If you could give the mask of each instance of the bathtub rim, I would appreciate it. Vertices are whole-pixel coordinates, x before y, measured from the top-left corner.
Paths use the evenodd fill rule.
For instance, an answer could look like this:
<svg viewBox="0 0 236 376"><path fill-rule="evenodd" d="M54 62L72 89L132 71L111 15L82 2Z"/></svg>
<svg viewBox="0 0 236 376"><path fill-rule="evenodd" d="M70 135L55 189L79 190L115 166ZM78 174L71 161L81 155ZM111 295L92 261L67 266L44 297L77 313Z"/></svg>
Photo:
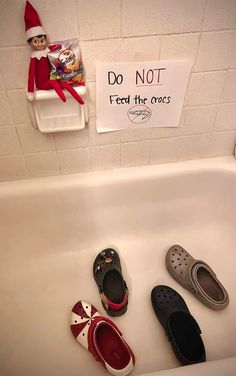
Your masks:
<svg viewBox="0 0 236 376"><path fill-rule="evenodd" d="M220 157L199 159L184 161L146 165L131 167L125 167L109 170L92 171L46 177L28 178L29 179L6 181L0 182L0 195L7 195L17 193L17 194L29 191L43 189L61 187L59 188L64 188L72 186L98 186L122 181L139 180L143 180L154 176L158 178L163 178L173 176L179 176L183 174L202 172L236 172L236 159L232 156L226 156Z"/></svg>
<svg viewBox="0 0 236 376"><path fill-rule="evenodd" d="M149 373L138 375L141 376L200 376L198 375L205 376L213 375L216 376L234 376L236 371L236 357L228 357L230 358L225 358L217 360L206 361L206 362L185 366L180 366L175 368L156 371Z"/></svg>

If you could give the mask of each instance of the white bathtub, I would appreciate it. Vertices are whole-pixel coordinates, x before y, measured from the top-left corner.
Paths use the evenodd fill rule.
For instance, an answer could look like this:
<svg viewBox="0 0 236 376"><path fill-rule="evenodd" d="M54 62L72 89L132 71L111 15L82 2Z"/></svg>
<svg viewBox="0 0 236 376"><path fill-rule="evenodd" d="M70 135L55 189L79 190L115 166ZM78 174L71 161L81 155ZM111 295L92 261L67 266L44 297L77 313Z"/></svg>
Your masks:
<svg viewBox="0 0 236 376"><path fill-rule="evenodd" d="M109 246L115 247L120 254L124 275L130 291L128 311L123 316L114 319L136 355L136 364L132 375L172 376L183 375L236 375L236 369L236 218L236 160L230 157L83 174L0 184L0 237L1 251L0 274L0 376L99 376L108 374L98 362L76 342L70 331L69 324L71 307L80 299L87 300L97 307L100 312L104 314L92 272L93 261L98 251ZM160 325L153 312L150 299L151 288L159 284L166 284L177 290L182 295L201 328L207 356L207 362L193 366L181 367L175 357ZM214 270L229 293L230 303L226 310L216 312L204 306L170 277L165 267L165 253L172 244L180 244L196 258L204 259Z"/></svg>

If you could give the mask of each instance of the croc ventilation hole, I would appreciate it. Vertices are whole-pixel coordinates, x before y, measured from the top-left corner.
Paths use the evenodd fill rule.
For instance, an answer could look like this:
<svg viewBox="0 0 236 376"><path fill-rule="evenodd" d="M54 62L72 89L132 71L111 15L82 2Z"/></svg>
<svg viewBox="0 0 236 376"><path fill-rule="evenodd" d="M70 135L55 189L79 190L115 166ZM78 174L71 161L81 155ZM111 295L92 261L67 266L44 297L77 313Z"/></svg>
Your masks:
<svg viewBox="0 0 236 376"><path fill-rule="evenodd" d="M176 253L172 253L173 260L172 258L171 263L173 264L173 268L177 271L176 269L178 269L179 274L183 274L184 272L181 267L189 265L186 258L190 256L188 254L184 255L183 256L184 250L182 249L180 250L176 248L174 249ZM186 256L183 258L181 257Z"/></svg>
<svg viewBox="0 0 236 376"><path fill-rule="evenodd" d="M158 303L161 304L172 304L173 307L177 306L177 304L182 303L182 299L176 294L170 294L169 291L165 291L165 289L161 288L160 291L163 294L157 294L157 297L161 300L158 300Z"/></svg>

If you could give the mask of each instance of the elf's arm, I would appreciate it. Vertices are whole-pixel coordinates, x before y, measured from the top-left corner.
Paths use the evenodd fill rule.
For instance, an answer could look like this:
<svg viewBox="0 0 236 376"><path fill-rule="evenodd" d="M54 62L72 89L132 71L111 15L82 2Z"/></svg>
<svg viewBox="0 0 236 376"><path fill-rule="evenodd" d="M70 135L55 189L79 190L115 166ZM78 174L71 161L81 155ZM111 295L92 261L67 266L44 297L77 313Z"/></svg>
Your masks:
<svg viewBox="0 0 236 376"><path fill-rule="evenodd" d="M35 58L31 58L29 67L28 80L28 99L31 100L33 99L34 88L35 82L35 70L36 60Z"/></svg>

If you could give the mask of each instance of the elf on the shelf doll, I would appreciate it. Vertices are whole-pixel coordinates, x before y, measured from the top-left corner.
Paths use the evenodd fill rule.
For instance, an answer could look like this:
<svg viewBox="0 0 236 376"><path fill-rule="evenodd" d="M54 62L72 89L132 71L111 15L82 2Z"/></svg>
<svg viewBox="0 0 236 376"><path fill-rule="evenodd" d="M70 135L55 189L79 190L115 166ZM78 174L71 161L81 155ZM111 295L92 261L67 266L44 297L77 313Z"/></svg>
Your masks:
<svg viewBox="0 0 236 376"><path fill-rule="evenodd" d="M28 86L28 92L27 97L31 102L34 98L34 93L35 87L40 90L45 90L54 89L62 101L66 102L66 97L62 89L68 90L71 94L80 104L84 104L84 101L74 89L73 87L66 82L59 82L55 80L50 80L50 63L48 59L47 55L50 50L47 46L46 33L42 26L37 12L34 8L29 1L26 1L24 18L25 20L25 25L27 36L27 42L30 44L33 51L31 55L30 63L29 67Z"/></svg>

